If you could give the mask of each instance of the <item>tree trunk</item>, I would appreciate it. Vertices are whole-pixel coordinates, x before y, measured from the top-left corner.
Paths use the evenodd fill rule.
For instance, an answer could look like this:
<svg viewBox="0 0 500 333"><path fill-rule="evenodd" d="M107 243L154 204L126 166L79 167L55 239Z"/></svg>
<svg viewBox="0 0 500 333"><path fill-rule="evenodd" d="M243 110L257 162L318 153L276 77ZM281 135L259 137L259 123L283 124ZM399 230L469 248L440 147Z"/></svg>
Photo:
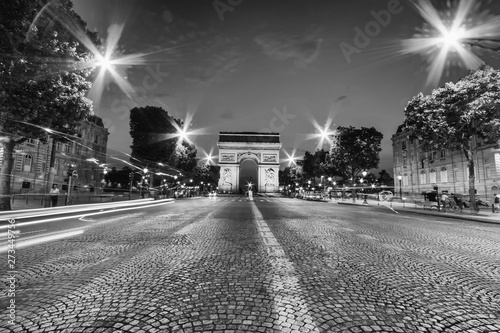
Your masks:
<svg viewBox="0 0 500 333"><path fill-rule="evenodd" d="M47 199L47 196L51 189L54 182L55 174L56 173L55 166L56 145L56 141L57 141L56 137L52 136L52 143L48 142L51 146L50 157L49 166L49 170L47 182L45 185L46 186L45 195L45 199ZM44 207L49 207L52 205L51 204L50 200L45 200L45 204Z"/></svg>
<svg viewBox="0 0 500 333"><path fill-rule="evenodd" d="M0 174L0 211L11 210L10 189L11 181L11 174L14 163L13 154L16 143L10 138L8 138L7 141L2 141L1 146L3 150L3 156Z"/></svg>
<svg viewBox="0 0 500 333"><path fill-rule="evenodd" d="M476 153L475 148L470 148L466 153L467 160L468 160L469 182L470 209L471 213L471 214L475 214L477 210L476 206L475 189L475 173L474 166L476 155Z"/></svg>

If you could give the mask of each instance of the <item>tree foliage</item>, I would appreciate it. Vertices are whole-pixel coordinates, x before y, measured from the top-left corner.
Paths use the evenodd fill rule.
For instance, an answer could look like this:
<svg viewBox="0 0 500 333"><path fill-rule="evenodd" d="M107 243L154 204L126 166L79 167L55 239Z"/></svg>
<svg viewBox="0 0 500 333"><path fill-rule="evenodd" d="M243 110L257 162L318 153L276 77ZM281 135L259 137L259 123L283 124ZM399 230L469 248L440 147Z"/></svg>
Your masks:
<svg viewBox="0 0 500 333"><path fill-rule="evenodd" d="M425 148L461 150L464 154L468 162L469 174L469 191L471 198L471 209L474 209L475 182L474 165L476 150L475 138L480 138L486 142L496 143L500 138L500 72L488 66L483 66L464 77L455 83L448 83L444 86L436 89L429 95L418 94L407 105L405 109L405 127Z"/></svg>
<svg viewBox="0 0 500 333"><path fill-rule="evenodd" d="M13 163L13 152L15 145L29 138L45 139L48 133L42 129L47 128L56 131L70 133L86 118L92 113L92 102L84 96L91 85L87 80L91 70L88 65L93 57L64 25L62 21L69 22L83 31L97 44L97 35L86 30L86 24L73 10L71 0L38 1L24 0L0 1L0 132L3 151L3 160L0 178L0 210L9 210L10 175Z"/></svg>
<svg viewBox="0 0 500 333"><path fill-rule="evenodd" d="M329 152L322 149L320 150L316 150L313 155L310 152L306 151L304 155L302 169L304 178L309 178L313 180L322 176L332 176L337 173L334 167L330 162Z"/></svg>
<svg viewBox="0 0 500 333"><path fill-rule="evenodd" d="M372 127L370 128L363 127L359 129L352 127L343 127L339 126L337 129L337 136L335 145L332 145L329 156L332 170L335 170L335 174L341 176L345 179L351 178L355 178L357 174L365 170L377 168L380 161L381 141L384 135Z"/></svg>
<svg viewBox="0 0 500 333"><path fill-rule="evenodd" d="M192 171L192 178L195 184L199 184L201 181L205 184L213 184L217 186L219 179L219 172L220 166L213 166L203 162L198 164Z"/></svg>
<svg viewBox="0 0 500 333"><path fill-rule="evenodd" d="M191 172L196 165L195 157L197 152L195 146L184 141L179 142L178 131L183 125L182 121L169 115L167 111L160 107L150 106L133 108L130 113L130 134L132 138L132 157L140 161L146 166L149 164L164 163L187 172Z"/></svg>

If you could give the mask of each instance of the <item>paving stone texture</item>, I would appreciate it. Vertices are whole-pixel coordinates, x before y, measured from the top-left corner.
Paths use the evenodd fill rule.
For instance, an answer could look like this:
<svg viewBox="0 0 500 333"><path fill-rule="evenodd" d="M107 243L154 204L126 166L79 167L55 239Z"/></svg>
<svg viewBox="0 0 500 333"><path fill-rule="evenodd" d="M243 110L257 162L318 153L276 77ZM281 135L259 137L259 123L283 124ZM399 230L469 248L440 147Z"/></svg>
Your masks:
<svg viewBox="0 0 500 333"><path fill-rule="evenodd" d="M257 199L253 201L243 198L202 198L195 200L179 200L173 205L127 214L90 228L78 236L16 250L16 317L14 325L8 323L8 276L2 273L0 296L0 332L303 332L500 332L500 226L459 220L397 215L385 209L329 205L286 198ZM7 271L5 253L1 272Z"/></svg>

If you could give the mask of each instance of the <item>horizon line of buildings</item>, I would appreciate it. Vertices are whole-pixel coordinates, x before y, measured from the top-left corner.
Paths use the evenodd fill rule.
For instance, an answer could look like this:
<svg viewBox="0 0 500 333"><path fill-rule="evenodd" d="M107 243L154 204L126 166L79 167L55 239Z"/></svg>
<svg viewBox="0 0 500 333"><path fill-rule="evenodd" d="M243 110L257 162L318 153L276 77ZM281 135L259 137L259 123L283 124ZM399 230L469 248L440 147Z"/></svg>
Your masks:
<svg viewBox="0 0 500 333"><path fill-rule="evenodd" d="M445 149L430 151L424 151L417 139L412 139L408 132L400 125L392 136L393 160L393 173L395 192L400 192L406 195L420 195L433 190L437 185L439 192L444 191L459 194L468 194L469 182L467 160L462 151ZM58 184L63 191L67 190L68 177L67 172L70 165L74 165L79 177L72 183L77 188L87 188L91 190L100 187L104 176L104 169L102 165L106 163L106 153L109 133L100 117L93 115L79 127L76 135L65 142L56 142L55 149L55 173L53 183ZM28 191L43 192L48 189L47 183L49 178L50 149L52 145L52 137L44 144L39 140L29 139L15 148L13 169L11 175L11 193L19 193ZM475 182L477 194L487 199L500 192L500 149L499 144L485 143L477 139L477 152L475 164ZM0 151L0 163L3 156Z"/></svg>

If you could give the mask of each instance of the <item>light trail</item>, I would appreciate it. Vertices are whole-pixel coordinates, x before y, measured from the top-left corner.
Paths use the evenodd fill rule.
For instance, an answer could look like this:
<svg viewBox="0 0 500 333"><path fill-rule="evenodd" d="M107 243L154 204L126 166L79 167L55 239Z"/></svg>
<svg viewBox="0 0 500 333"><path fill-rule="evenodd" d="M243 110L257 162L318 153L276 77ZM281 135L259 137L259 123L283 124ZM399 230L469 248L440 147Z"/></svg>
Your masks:
<svg viewBox="0 0 500 333"><path fill-rule="evenodd" d="M157 200L155 204L150 204L142 206L136 205L132 207L114 209L104 210L98 212L90 213L82 213L69 216L56 217L52 218L34 221L28 222L17 222L15 227L20 227L28 225L33 225L43 223L58 221L67 219L78 218L84 218L88 216L93 216L98 215L115 212L119 212L131 210L136 210L139 208L149 208L172 203L176 202L171 199L165 199L163 200ZM7 224L0 226L0 230L9 228ZM30 216L30 218L37 217L39 216ZM47 215L43 215L38 217L48 216ZM17 220L17 217L12 218ZM85 211L91 210L90 208Z"/></svg>

